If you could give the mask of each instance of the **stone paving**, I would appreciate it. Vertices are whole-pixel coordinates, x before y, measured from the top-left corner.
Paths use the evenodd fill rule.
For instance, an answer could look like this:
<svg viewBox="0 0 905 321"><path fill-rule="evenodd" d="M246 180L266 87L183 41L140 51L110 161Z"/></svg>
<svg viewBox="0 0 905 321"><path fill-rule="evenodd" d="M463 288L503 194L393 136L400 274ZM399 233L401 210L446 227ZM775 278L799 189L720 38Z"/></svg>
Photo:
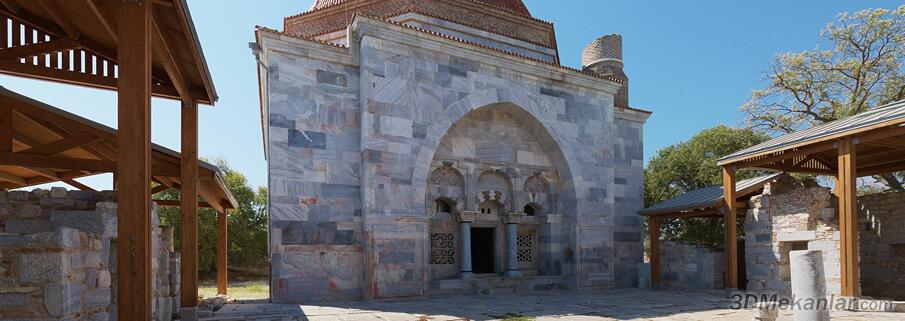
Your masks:
<svg viewBox="0 0 905 321"><path fill-rule="evenodd" d="M654 291L635 289L623 289L614 291L588 292L546 291L517 294L495 295L451 296L430 299L392 302L338 302L319 305L261 304L237 304L229 305L203 321L228 321L251 320L257 321L336 320L437 320L497 320L504 319L524 321L531 320L711 320L718 319L722 321L752 320L753 311L731 309L723 291ZM905 320L905 314L895 313L832 311L832 320ZM780 311L780 320L792 320L791 311Z"/></svg>

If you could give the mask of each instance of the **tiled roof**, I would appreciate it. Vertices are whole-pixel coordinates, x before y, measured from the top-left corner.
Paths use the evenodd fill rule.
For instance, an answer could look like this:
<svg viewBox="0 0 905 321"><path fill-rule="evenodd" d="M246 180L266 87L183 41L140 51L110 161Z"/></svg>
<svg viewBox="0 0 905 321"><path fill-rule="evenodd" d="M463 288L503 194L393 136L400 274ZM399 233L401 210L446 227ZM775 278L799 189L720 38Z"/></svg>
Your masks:
<svg viewBox="0 0 905 321"><path fill-rule="evenodd" d="M526 16L531 16L530 12L521 0L472 0L472 1L514 13ZM355 0L316 0L313 4L309 11L322 9L340 4L346 2L353 1Z"/></svg>
<svg viewBox="0 0 905 321"><path fill-rule="evenodd" d="M859 114L778 137L762 143L726 156L718 160L718 165L722 165L771 152L777 152L788 148L830 140L842 134L854 134L871 129L878 125L889 123L905 123L905 100L874 108Z"/></svg>
<svg viewBox="0 0 905 321"><path fill-rule="evenodd" d="M361 16L413 30L432 35L438 37L459 42L468 45L517 57L523 59L543 64L578 73L612 81L617 83L624 84L624 81L615 77L604 76L589 72L582 71L582 70L523 55L509 51L488 46L474 42L443 34L401 23L382 18L358 14L354 14L350 22L354 21L356 16ZM282 35L298 39L319 43L324 45L342 48L346 48L346 46L335 44L329 42L303 37L288 33L256 25L256 29L265 32ZM648 112L643 110L637 110L643 112Z"/></svg>
<svg viewBox="0 0 905 321"><path fill-rule="evenodd" d="M681 194L673 198L647 208L638 212L643 215L652 215L660 213L672 213L712 207L722 200L724 196L722 185L716 185L701 188ZM745 194L761 188L768 182L782 174L781 172L769 175L753 178L737 182L736 189L739 194Z"/></svg>

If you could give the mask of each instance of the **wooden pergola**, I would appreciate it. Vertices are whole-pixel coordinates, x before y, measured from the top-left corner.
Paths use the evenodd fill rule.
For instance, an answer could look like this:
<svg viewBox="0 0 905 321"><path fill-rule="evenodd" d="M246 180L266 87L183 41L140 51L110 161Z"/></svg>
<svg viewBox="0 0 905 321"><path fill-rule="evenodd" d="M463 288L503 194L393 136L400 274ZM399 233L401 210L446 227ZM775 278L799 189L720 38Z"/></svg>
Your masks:
<svg viewBox="0 0 905 321"><path fill-rule="evenodd" d="M6 185L53 179L53 174L68 183L85 172L114 172L119 213L130 213L118 217L117 280L118 315L123 320L151 320L151 231L151 182L155 180L167 187L178 188L181 192L182 231L181 308L197 307L197 213L199 192L213 208L223 208L218 223L221 229L226 227L224 203L212 196L205 197L203 169L198 160L198 104L212 104L218 99L185 0L0 0L0 73L30 78L118 91L118 130L115 134L74 132L67 136L48 112L22 119L24 105L0 104L0 163L34 170L19 176L7 173ZM163 150L151 150L151 96L180 100L181 104L181 155ZM29 143L16 139L12 127L28 119L49 124L44 129L63 131L47 137L55 138L56 146L46 146L47 139ZM73 144L77 147L52 153ZM14 101L6 95L3 102Z"/></svg>
<svg viewBox="0 0 905 321"><path fill-rule="evenodd" d="M735 191L736 182L735 175L739 169L750 168L831 176L835 177L835 193L839 202L841 285L842 296L860 297L859 251L857 221L857 193L856 178L905 170L905 100L890 104L875 108L860 114L776 138L720 159L717 164L722 167L724 190ZM724 194L724 201L728 208L725 220L735 222L738 194L733 192ZM727 242L736 242L735 224L726 224ZM727 274L727 287L737 288L739 276ZM727 254L727 266L737 267L737 256ZM736 248L732 245L727 248Z"/></svg>
<svg viewBox="0 0 905 321"><path fill-rule="evenodd" d="M652 287L656 289L662 285L660 267L660 235L661 225L666 221L672 219L704 218L719 219L726 219L728 209L724 201L724 186L708 186L679 195L673 198L640 211L639 214L645 217L648 221L650 248L650 278ZM764 185L780 175L780 173L744 180L737 183L735 187L736 202L735 213L742 216L746 213L748 204L747 200L762 192ZM725 255L732 253L729 246L734 243L727 240L725 244ZM726 269L727 281L730 273L737 273L737 268L731 272L728 263ZM732 250L737 252L737 247ZM726 224L731 223L727 219ZM731 221L734 226L735 221Z"/></svg>

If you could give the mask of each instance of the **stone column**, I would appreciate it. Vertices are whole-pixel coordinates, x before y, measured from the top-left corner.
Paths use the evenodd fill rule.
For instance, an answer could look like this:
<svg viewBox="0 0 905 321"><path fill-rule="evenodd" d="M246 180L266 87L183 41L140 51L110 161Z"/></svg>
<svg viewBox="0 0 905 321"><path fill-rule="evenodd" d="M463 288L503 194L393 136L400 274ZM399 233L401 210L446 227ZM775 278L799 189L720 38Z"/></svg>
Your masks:
<svg viewBox="0 0 905 321"><path fill-rule="evenodd" d="M525 214L523 213L510 213L504 216L504 221L506 224L507 258L506 270L503 276L515 278L520 277L521 275L518 269L518 259L517 254L518 248L517 239L518 225L523 221Z"/></svg>
<svg viewBox="0 0 905 321"><path fill-rule="evenodd" d="M475 276L472 270L471 238L470 232L471 226L471 222L473 222L477 216L477 212L471 211L463 211L458 213L456 217L460 228L460 243L459 241L460 249L460 277L463 279L473 279Z"/></svg>
<svg viewBox="0 0 905 321"><path fill-rule="evenodd" d="M813 307L809 309L794 309L794 320L799 321L826 321L830 320L826 294L825 273L824 273L822 252L817 250L805 250L803 251L791 251L789 255L791 274L791 288L793 297L797 300L803 300L802 306L809 306ZM813 303L808 305L808 300Z"/></svg>

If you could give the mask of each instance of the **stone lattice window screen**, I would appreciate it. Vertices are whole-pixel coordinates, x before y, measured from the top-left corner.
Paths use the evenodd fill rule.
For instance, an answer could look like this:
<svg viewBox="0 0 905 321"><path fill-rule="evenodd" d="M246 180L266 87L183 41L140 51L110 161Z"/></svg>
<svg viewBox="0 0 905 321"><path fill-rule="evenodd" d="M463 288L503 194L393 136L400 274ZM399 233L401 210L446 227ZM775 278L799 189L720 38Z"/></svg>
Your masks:
<svg viewBox="0 0 905 321"><path fill-rule="evenodd" d="M535 232L526 232L524 233L519 233L517 236L517 254L518 262L523 263L531 263L535 261Z"/></svg>
<svg viewBox="0 0 905 321"><path fill-rule="evenodd" d="M454 233L431 233L430 246L431 246L430 263L433 264L441 264L445 265L450 264L455 264L456 258L456 241Z"/></svg>

